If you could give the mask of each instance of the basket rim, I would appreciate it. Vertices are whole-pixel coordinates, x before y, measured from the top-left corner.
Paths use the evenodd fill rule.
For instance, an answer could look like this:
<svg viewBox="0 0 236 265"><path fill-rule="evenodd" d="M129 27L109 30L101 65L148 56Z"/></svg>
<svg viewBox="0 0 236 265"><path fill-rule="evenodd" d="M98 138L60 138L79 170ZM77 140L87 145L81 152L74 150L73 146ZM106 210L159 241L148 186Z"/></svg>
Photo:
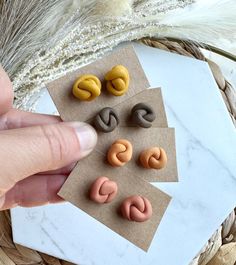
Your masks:
<svg viewBox="0 0 236 265"><path fill-rule="evenodd" d="M220 48L213 45L200 42L196 42L192 40L188 39L184 40L184 39L175 38L171 37L162 38L152 37L148 37L149 40L157 41L166 40L172 42L182 43L193 44L197 47L200 48L210 51L222 56L235 62L236 62L236 54L231 53L225 50ZM145 39L147 38L142 38Z"/></svg>

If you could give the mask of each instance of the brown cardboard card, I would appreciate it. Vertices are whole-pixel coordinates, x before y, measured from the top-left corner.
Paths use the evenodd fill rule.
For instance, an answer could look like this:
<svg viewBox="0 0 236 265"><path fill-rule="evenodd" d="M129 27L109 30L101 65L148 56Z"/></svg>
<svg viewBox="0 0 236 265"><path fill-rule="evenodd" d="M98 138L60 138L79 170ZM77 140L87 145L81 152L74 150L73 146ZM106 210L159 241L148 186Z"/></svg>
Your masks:
<svg viewBox="0 0 236 265"><path fill-rule="evenodd" d="M110 133L98 133L99 139L95 150L106 156L108 151L110 147L116 140L120 139L124 139L129 140L133 147L133 153L132 160L128 162L125 166L133 174L147 181L152 182L178 182L178 176L176 156L175 135L175 130L171 128L150 128L148 129L132 127L120 127ZM153 147L162 147L166 152L168 160L165 168L159 170L153 169L146 169L141 166L139 162L139 157L140 153L144 150ZM114 171L119 171L121 168L113 168Z"/></svg>
<svg viewBox="0 0 236 265"><path fill-rule="evenodd" d="M61 197L75 205L100 222L145 251L147 251L151 243L156 231L167 208L170 201L170 197L161 191L139 177L125 167L115 170L104 161L104 156L97 152L93 152L88 158L78 163L76 167L71 174L62 188L59 193ZM140 195L146 197L151 202L153 210L153 215L148 221L140 223L129 221L121 217L119 210L121 204L123 200L132 195ZM106 176L111 180L115 181L118 185L118 193L114 200L107 204L99 204L95 203L89 199L88 194L91 185L98 176Z"/></svg>
<svg viewBox="0 0 236 265"><path fill-rule="evenodd" d="M153 108L155 112L156 116L156 119L152 122L152 127L159 127L164 128L168 127L167 119L164 106L163 100L162 93L160 88L154 88L150 89L145 89L145 90L126 100L125 100L117 105L113 106L113 109L115 109L118 115L120 121L119 126L124 127L124 126L131 127L135 126L136 125L132 123L131 118L131 111L133 107L137 104L142 102L147 104ZM89 123L93 124L94 117L88 121ZM98 105L97 114L101 109Z"/></svg>
<svg viewBox="0 0 236 265"><path fill-rule="evenodd" d="M118 104L127 99L132 97L150 86L136 54L132 46L130 45L111 54L105 57L79 69L60 78L48 84L47 85L48 90L61 116L62 120L67 121L86 121L94 116L98 112L98 106L100 110L105 107L111 107ZM72 87L77 78L84 74L92 74L97 76L104 83L104 78L107 72L111 70L114 66L122 63L128 69L130 76L130 84L128 92L124 96L117 97L107 92L104 84L101 95L93 101L89 102L80 101L72 95Z"/></svg>
<svg viewBox="0 0 236 265"><path fill-rule="evenodd" d="M119 114L120 122L120 126L125 126L129 127L132 126L136 126L131 122L130 117L132 108L137 104L141 102L145 103L151 106L154 110L156 115L156 119L152 122L152 127L164 127L164 128L168 127L167 119L161 90L160 88L153 88L151 89L147 89L139 93L133 97L115 106L115 108Z"/></svg>

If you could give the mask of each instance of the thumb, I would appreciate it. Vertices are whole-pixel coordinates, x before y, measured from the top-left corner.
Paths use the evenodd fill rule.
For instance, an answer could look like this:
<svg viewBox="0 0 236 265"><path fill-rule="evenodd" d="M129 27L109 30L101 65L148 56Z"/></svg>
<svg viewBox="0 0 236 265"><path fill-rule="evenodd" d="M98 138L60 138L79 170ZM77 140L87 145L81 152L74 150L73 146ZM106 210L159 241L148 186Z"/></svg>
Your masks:
<svg viewBox="0 0 236 265"><path fill-rule="evenodd" d="M72 123L62 123L51 125L38 126L21 129L9 130L0 132L0 161L1 165L0 178L0 196L15 185L19 181L27 177L41 172L53 170L61 168L86 156L92 151L96 144L97 140L97 135L94 129L89 124L74 122Z"/></svg>

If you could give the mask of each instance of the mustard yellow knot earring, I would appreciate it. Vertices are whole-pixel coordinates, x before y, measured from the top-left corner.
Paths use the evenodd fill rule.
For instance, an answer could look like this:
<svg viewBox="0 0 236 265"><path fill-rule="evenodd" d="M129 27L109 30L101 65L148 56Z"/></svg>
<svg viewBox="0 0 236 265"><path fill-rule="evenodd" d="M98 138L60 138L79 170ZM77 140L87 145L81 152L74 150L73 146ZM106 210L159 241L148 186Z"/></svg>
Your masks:
<svg viewBox="0 0 236 265"><path fill-rule="evenodd" d="M106 74L105 79L107 82L107 90L112 94L115 96L120 96L124 95L127 91L129 87L130 79L129 73L126 67L125 67L121 65L116 65L118 66L113 67L111 71L110 71Z"/></svg>
<svg viewBox="0 0 236 265"><path fill-rule="evenodd" d="M83 101L91 101L95 99L96 97L100 96L101 92L101 86L102 88L101 82L96 76L92 75L82 75L81 77L77 79L73 86L73 95L77 98Z"/></svg>

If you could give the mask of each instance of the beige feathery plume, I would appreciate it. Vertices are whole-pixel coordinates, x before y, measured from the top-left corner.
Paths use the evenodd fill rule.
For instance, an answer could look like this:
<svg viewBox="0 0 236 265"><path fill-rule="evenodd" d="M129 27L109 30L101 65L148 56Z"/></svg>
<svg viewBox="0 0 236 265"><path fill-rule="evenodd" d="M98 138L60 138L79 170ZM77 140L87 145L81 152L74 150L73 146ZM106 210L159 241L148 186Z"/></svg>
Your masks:
<svg viewBox="0 0 236 265"><path fill-rule="evenodd" d="M103 14L102 15L106 14L110 16L118 16L131 14L133 10L132 7L134 1L132 0L121 0L117 1L111 0L97 0L96 3L94 11L95 14L99 15Z"/></svg>
<svg viewBox="0 0 236 265"><path fill-rule="evenodd" d="M236 42L236 0L199 0L190 7L192 8L173 10L163 15L149 18L148 19L153 19L162 25L163 25L163 29L156 33L163 37L172 37L182 39L187 39L192 40L196 42L206 43L216 45L220 45L219 40L222 39L227 39Z"/></svg>
<svg viewBox="0 0 236 265"><path fill-rule="evenodd" d="M0 62L10 75L13 75L22 64L24 62L33 55L35 51L39 49L43 45L45 40L49 38L56 30L56 26L59 22L61 17L64 17L64 11L69 1L55 0L50 1L36 0L27 1L23 0L1 0L0 11Z"/></svg>
<svg viewBox="0 0 236 265"><path fill-rule="evenodd" d="M27 109L32 96L43 87L44 83L54 79L85 64L95 60L122 42L138 39L146 36L163 37L171 37L215 44L222 38L229 40L236 40L236 5L235 0L136 0L47 0L0 0L0 61L13 79L16 98L15 103L17 107Z"/></svg>

